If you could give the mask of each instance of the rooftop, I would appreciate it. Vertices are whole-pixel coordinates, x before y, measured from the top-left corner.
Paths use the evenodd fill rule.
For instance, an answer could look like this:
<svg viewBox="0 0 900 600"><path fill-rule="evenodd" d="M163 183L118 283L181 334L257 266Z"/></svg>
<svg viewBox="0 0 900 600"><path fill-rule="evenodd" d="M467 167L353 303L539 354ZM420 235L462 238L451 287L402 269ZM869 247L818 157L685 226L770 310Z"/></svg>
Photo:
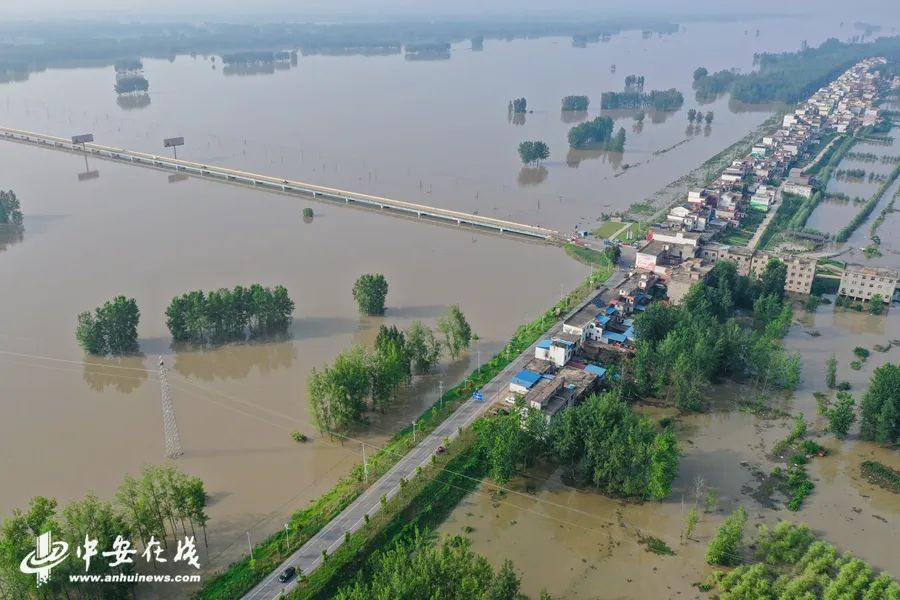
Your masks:
<svg viewBox="0 0 900 600"><path fill-rule="evenodd" d="M541 380L542 374L524 369L523 369L514 376L511 381L513 383L529 389L533 387L537 382Z"/></svg>

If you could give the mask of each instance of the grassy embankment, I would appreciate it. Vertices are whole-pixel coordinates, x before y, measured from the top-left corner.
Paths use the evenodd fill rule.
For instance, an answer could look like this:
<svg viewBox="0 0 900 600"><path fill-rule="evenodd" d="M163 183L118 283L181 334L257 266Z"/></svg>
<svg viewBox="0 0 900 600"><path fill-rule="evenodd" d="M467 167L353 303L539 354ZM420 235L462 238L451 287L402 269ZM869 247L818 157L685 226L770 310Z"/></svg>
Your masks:
<svg viewBox="0 0 900 600"><path fill-rule="evenodd" d="M310 575L302 580L300 586L286 597L293 600L331 599L339 588L350 583L357 573L364 572L371 556L378 550L415 535L416 531L432 530L445 520L464 496L474 489L485 473L484 463L479 457L476 445L478 433L469 428L450 444L445 455L433 457L432 462L402 487L400 492L390 500L382 499L382 509L357 531L346 536L343 544Z"/></svg>
<svg viewBox="0 0 900 600"><path fill-rule="evenodd" d="M877 217L870 226L870 242L864 251L865 255L870 258L881 255L880 247L881 243L880 237L876 232L884 222L889 214L894 212L894 208L895 202L900 195L900 189L898 189L885 207L881 211Z"/></svg>
<svg viewBox="0 0 900 600"><path fill-rule="evenodd" d="M312 502L309 506L294 513L290 519L289 532L279 532L253 547L254 562L248 556L234 563L222 572L208 579L202 588L195 596L198 600L231 600L239 597L248 591L281 563L287 555L300 547L367 489L361 466L357 466L330 490ZM562 315L588 297L598 283L609 277L613 269L600 252L580 248L580 254L601 268L558 303L530 323L520 326L509 343L496 355L476 370L462 383L446 392L443 397L443 407L439 400L420 416L416 428L420 439L434 429L462 403L469 399L473 391L488 382L528 347L542 336ZM374 481L388 470L414 446L411 426L397 433L384 448L368 458L370 481Z"/></svg>

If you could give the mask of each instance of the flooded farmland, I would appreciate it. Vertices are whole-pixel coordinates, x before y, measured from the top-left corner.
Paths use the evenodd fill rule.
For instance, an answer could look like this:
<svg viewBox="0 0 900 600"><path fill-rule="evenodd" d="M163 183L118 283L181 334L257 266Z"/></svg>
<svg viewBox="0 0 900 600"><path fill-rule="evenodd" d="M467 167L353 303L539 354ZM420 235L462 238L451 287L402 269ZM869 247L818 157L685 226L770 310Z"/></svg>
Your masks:
<svg viewBox="0 0 900 600"><path fill-rule="evenodd" d="M157 354L166 360L185 453L176 464L204 482L210 494L210 546L203 565L219 568L245 553L248 531L255 542L280 529L289 514L326 490L360 460L359 446L316 438L303 446L291 441L291 431L313 434L305 400L306 375L355 343L370 344L380 324L433 323L451 302L459 304L481 339L474 353L412 384L396 407L376 419L364 440L377 445L434 401L440 382L446 389L505 342L519 324L534 317L590 273L555 248L207 182L4 142L0 147L0 187L17 191L25 214L24 235L0 234L0 405L0 515L22 506L34 495L54 496L64 503L92 491L108 499L124 476L164 459ZM485 42L483 53L456 43L448 61L409 62L400 57L301 57L296 68L268 73L225 73L220 63L203 56L144 61L150 102L117 103L112 67L53 69L0 86L0 121L5 126L64 136L91 131L99 143L161 153L163 137L186 136L180 157L567 230L596 223L601 213L625 209L734 142L769 116L771 108L732 107L725 96L701 107L716 114L712 126L686 128L685 110L696 106L689 80L699 60L711 70L752 68L753 52L790 50L848 32L837 21L815 20L689 24L675 35L647 36L634 30L582 49L561 38ZM539 573L546 588L591 597L604 574L632 572L643 587L640 565L653 565L685 595L704 569L680 575L683 561L648 554L629 534L644 527L676 547L681 503L633 507L562 487L558 472L535 473L536 496L556 503L527 510L509 503L535 500L508 495L499 517L487 506L471 537L492 559L513 558L531 590ZM173 296L192 290L255 283L286 286L297 305L289 339L197 350L171 348L163 311ZM559 113L562 95L586 93L599 105L600 92L619 88L629 72L645 75L648 89L679 88L686 105L672 114L651 114L641 128L627 111L611 115L628 130L625 154L565 151L571 121L602 114L597 105L579 117ZM779 437L775 427L746 414L714 414L684 420L681 426L704 452L686 456L679 491L701 470L723 494L723 510L738 501L749 474L731 466ZM118 360L87 359L74 341L75 316L120 293L135 297L141 310L140 356ZM359 318L349 290L364 272L383 272L391 286L385 318ZM552 150L543 170L522 169L514 149L522 139L546 139ZM554 540L557 552L518 556L516 534ZM520 123L507 119L506 103L526 95L531 110ZM595 530L573 531L585 514L603 515ZM473 495L446 527L454 528L483 496ZM633 594L632 582L618 580L604 589ZM677 548L693 566L700 543ZM527 517L545 509L560 522ZM616 559L603 567L589 552ZM300 216L307 205L316 211L310 223ZM712 516L700 528L704 536L713 530Z"/></svg>
<svg viewBox="0 0 900 600"><path fill-rule="evenodd" d="M531 319L588 275L589 269L571 260L558 248L408 221L340 207L317 206L312 223L303 222L299 200L197 180L169 183L167 174L107 163L97 165L101 178L80 183L76 176L85 169L82 157L3 143L0 159L8 167L3 184L16 190L27 210L23 237L0 254L0 278L5 282L0 317L0 398L9 417L0 420L0 509L5 515L38 493L72 501L90 491L109 498L125 475L164 458L159 380L155 371L157 354L166 358L185 455L176 464L204 480L211 495L210 559L220 566L246 549L246 530L258 539L280 528L286 515L316 497L360 459L359 449L319 439L300 446L289 437L293 430L312 436L305 397L307 374L355 343L371 343L381 322L407 326L416 319L433 324L450 303L459 303L481 338L479 349L485 359L503 344L521 322ZM211 289L255 282L286 285L297 306L288 341L229 345L213 351L172 350L163 312L172 297L192 289ZM120 292L135 297L141 310L140 347L146 358L86 359L74 340L75 316ZM417 380L397 408L377 420L367 439L376 445L434 401L441 377L448 389L476 359L474 355L434 376ZM350 291L358 274L383 271L390 286L385 318L359 318ZM523 278L534 272L553 273L547 284L515 296ZM36 178L33 168L38 164L50 175Z"/></svg>
<svg viewBox="0 0 900 600"><path fill-rule="evenodd" d="M757 471L769 472L777 464L768 456L775 444L790 432L790 419L769 419L736 410L738 401L754 396L750 388L721 385L708 390L714 407L709 413L679 417L667 409L639 409L653 418L675 417L682 456L671 496L663 503L632 504L605 497L589 489L574 489L561 482L561 469L543 465L512 481L507 492L499 495L488 481L460 504L442 528L442 532L468 535L476 549L498 564L505 558L511 559L522 576L523 592L536 597L543 588L555 597L619 599L706 598L696 587L714 570L704 560L705 547L726 514L741 504L750 515L748 534L759 524L771 525L783 519L805 522L822 538L880 568L900 573L900 559L894 551L900 519L900 498L868 482L858 473L862 460L876 460L900 469L898 453L851 437L841 443L827 434L815 438L830 451L826 457L813 459L807 468L816 487L799 512L790 512L776 494L774 505L755 499ZM815 391L824 390L825 359L834 351L839 362L838 379L849 381L858 400L876 366L897 360L898 346L884 353L873 351L860 372L849 369L854 346L888 345L888 340L900 338L900 310L881 317L823 307L814 315L802 317L786 339L787 349L802 353L804 380L791 399L772 400L791 414L802 413L812 425L810 430L817 436L825 424L816 412ZM694 487L697 476L719 494L718 510L702 513L694 539L683 542L680 538L685 513L695 504ZM646 540L651 536L664 541L675 555L657 555L647 549Z"/></svg>
<svg viewBox="0 0 900 600"><path fill-rule="evenodd" d="M826 189L826 196L810 216L806 223L807 227L830 234L835 234L860 211L864 202L873 196L881 185L882 178L887 178L893 170L900 155L900 146L874 143L862 141L853 146L850 151L854 156L844 158L838 165ZM851 247L864 247L869 242L869 225L878 215L882 207L890 201L898 187L896 181L885 193L867 221L856 230L848 242ZM859 177L849 176L845 173L853 170L861 170L864 174ZM874 160L861 160L857 155L875 156ZM899 128L892 128L890 135L896 135ZM897 236L887 234L883 238L892 239Z"/></svg>

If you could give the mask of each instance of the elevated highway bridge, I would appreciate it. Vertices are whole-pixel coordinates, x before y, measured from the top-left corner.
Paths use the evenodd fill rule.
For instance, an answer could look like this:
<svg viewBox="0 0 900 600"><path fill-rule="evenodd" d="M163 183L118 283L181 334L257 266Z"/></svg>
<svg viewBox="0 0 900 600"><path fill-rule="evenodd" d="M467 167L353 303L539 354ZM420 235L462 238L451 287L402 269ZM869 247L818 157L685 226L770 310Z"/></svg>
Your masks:
<svg viewBox="0 0 900 600"><path fill-rule="evenodd" d="M167 157L121 148L116 148L95 143L74 143L72 139L15 129L0 127L0 139L139 166L274 192L307 197L318 200L377 210L382 213L434 222L551 242L564 242L564 237L557 231L541 227L384 197L224 167Z"/></svg>

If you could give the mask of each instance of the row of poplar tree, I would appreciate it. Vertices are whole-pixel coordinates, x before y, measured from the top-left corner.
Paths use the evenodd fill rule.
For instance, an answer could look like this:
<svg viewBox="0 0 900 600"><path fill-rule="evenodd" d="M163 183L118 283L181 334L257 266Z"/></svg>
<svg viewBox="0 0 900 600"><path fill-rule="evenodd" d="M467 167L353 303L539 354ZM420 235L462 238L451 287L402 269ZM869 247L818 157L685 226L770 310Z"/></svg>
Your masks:
<svg viewBox="0 0 900 600"><path fill-rule="evenodd" d="M236 286L230 290L225 288L209 292L192 291L173 299L166 311L167 325L175 342L189 342L202 345L215 344L285 333L290 325L295 305L283 286L264 287L258 283L248 287ZM77 316L76 340L86 352L96 355L120 355L138 352L138 329L140 313L136 300L119 295L91 312L83 312Z"/></svg>

